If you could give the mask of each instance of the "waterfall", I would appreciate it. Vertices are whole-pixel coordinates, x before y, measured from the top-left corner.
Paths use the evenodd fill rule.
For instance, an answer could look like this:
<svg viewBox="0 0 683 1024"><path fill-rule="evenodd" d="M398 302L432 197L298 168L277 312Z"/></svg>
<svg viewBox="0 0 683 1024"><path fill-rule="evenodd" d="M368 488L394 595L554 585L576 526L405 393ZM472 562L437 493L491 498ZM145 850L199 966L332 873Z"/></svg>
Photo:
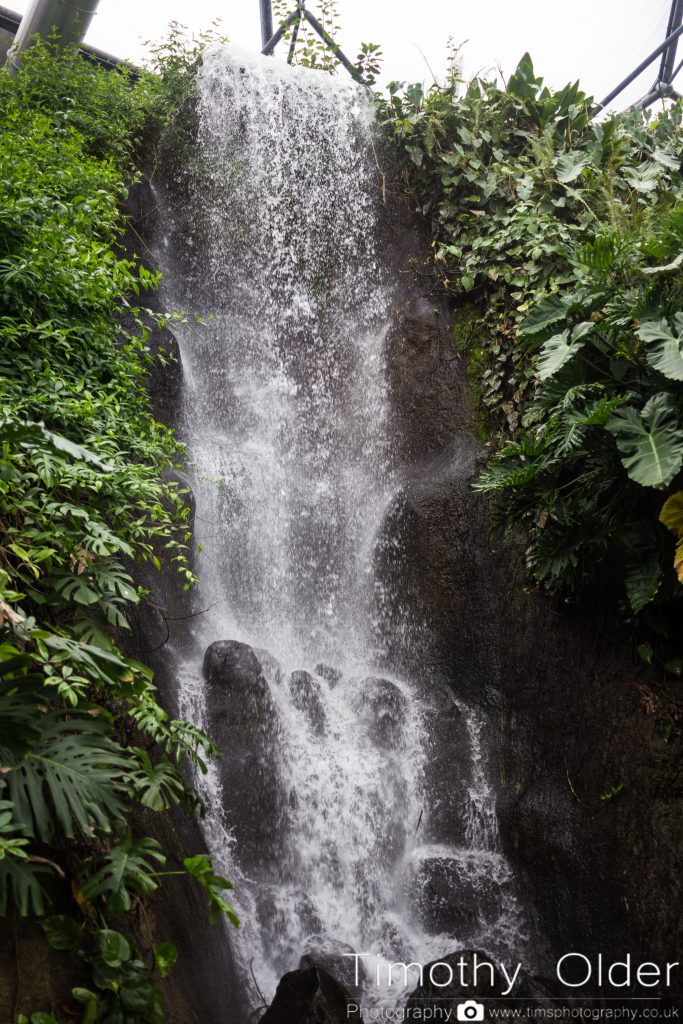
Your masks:
<svg viewBox="0 0 683 1024"><path fill-rule="evenodd" d="M430 761L431 725L453 700L433 692L429 678L398 679L383 669L381 611L384 596L375 565L387 509L401 484L394 452L386 364L388 330L403 280L384 267L379 242L379 193L373 104L363 88L349 82L223 46L207 51L198 81L196 140L182 159L186 183L182 204L166 196L166 304L204 314L204 323L177 326L185 382L180 429L192 458L202 609L173 651L181 714L194 719L226 746L224 760L198 781L208 806L205 837L217 863L233 881L242 928L230 936L252 1005L271 999L279 978L309 952L341 959L343 952L373 950L380 958L425 962L467 945L502 955L524 939L511 873L500 850L479 718L461 706L467 762L449 797L455 807L449 836L439 836L430 818L430 802L439 785ZM228 640L251 646L257 660L258 723L242 711L239 701L202 673L202 660L209 645ZM368 983L367 999L382 1002L403 997Z"/></svg>

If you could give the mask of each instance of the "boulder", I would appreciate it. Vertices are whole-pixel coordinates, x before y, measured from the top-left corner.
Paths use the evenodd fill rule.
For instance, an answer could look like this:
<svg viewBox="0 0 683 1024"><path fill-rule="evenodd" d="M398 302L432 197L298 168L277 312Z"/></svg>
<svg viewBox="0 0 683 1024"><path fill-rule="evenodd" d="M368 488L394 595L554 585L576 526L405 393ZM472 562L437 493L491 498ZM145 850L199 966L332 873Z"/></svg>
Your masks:
<svg viewBox="0 0 683 1024"><path fill-rule="evenodd" d="M203 664L203 672L208 684L208 699L213 721L229 731L233 740L240 740L240 746L271 731L275 724L276 712L267 682L260 663L253 649L244 643L229 640L212 643L206 651Z"/></svg>
<svg viewBox="0 0 683 1024"><path fill-rule="evenodd" d="M423 984L418 986L411 994L405 1008L414 1011L427 1005L434 1008L454 1011L454 1000L459 1002L470 999L481 1000L487 997L500 997L505 987L503 977L494 965L490 969L484 965L491 964L491 958L486 954L479 951L461 950L442 957L426 965L423 972ZM443 985L448 976L448 967L435 967L438 963L448 965L454 974L452 984ZM435 985L430 978L430 970L435 966L434 976L439 984ZM466 984L461 983L460 960L464 961L463 980ZM474 966L479 965L475 978Z"/></svg>
<svg viewBox="0 0 683 1024"><path fill-rule="evenodd" d="M260 664L264 675L269 682L280 685L284 676L282 667L277 659L267 650L260 648L253 648L254 652Z"/></svg>
<svg viewBox="0 0 683 1024"><path fill-rule="evenodd" d="M315 674L326 680L330 685L330 687L334 687L343 677L342 671L326 664L321 662L315 665Z"/></svg>
<svg viewBox="0 0 683 1024"><path fill-rule="evenodd" d="M359 682L357 692L353 700L353 706L360 719L366 724L369 737L378 746L384 749L395 749L399 747L402 739L407 703L406 699L396 684L386 679L378 677L366 677Z"/></svg>
<svg viewBox="0 0 683 1024"><path fill-rule="evenodd" d="M310 937L307 942L299 963L299 968L303 969L312 967L321 968L334 978L343 988L355 998L360 994L361 985L357 986L355 978L355 961L349 958L349 954L353 955L355 951L352 946L319 933ZM359 970L359 979L362 983L362 975Z"/></svg>
<svg viewBox="0 0 683 1024"><path fill-rule="evenodd" d="M259 661L251 646L235 641L219 641L210 645L205 654L203 669L207 682L206 697L211 736L221 749L223 755L218 765L224 790L229 796L229 825L233 833L241 865L248 871L254 867L276 863L281 851L286 801L277 760L280 727L277 711Z"/></svg>
<svg viewBox="0 0 683 1024"><path fill-rule="evenodd" d="M326 724L325 710L322 699L320 683L309 673L305 671L295 671L289 677L289 689L293 705L306 716L315 734L321 735L325 732Z"/></svg>
<svg viewBox="0 0 683 1024"><path fill-rule="evenodd" d="M348 995L335 979L322 968L312 967L295 970L283 976L279 984L272 1004L260 1020L259 1024L345 1024L355 1018L347 1014L347 1006L350 1002Z"/></svg>
<svg viewBox="0 0 683 1024"><path fill-rule="evenodd" d="M464 852L460 855L427 857L418 861L410 875L409 885L423 927L432 934L449 934L465 941L481 928L482 923L493 924L500 915L502 900L501 881L502 859L496 853Z"/></svg>

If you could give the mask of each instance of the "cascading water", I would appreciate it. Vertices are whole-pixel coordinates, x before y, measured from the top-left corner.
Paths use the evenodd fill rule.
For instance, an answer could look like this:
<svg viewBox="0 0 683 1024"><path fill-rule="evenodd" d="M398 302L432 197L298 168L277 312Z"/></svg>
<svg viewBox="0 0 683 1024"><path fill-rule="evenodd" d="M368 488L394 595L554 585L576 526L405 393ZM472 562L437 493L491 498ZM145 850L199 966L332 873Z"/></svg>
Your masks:
<svg viewBox="0 0 683 1024"><path fill-rule="evenodd" d="M169 209L168 220L185 223L182 261L177 226L166 239L168 304L213 314L205 326L178 329L185 381L181 428L193 462L204 613L192 620L192 632L175 651L181 711L214 733L226 706L225 761L201 782L210 810L205 833L215 859L236 884L235 902L243 924L231 938L252 1004L272 998L278 979L308 950L335 954L372 949L381 959L425 962L466 945L502 954L522 942L512 877L498 846L494 801L481 748L482 723L464 709L470 761L460 780L452 840L443 843L430 827L430 725L435 713L429 680L386 678L378 613L384 598L373 567L386 510L399 485L389 422L385 345L400 278L383 269L377 245L378 196L372 103L359 86L226 47L209 50L198 80L198 139L190 158L186 210ZM201 669L205 649L227 638L252 646L258 661L250 679L260 695L248 712ZM401 993L369 983L367 999L394 1001ZM247 663L245 649L234 644L229 653Z"/></svg>

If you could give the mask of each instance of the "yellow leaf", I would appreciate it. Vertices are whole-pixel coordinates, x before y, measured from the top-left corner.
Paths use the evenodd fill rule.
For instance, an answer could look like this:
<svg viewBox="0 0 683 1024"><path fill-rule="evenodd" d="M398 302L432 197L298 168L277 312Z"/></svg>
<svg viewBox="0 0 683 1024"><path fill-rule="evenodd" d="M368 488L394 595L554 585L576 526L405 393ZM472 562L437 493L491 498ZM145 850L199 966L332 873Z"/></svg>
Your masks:
<svg viewBox="0 0 683 1024"><path fill-rule="evenodd" d="M674 567L679 581L683 584L683 491L678 491L671 495L664 504L660 513L659 520L675 535L677 542L674 557Z"/></svg>

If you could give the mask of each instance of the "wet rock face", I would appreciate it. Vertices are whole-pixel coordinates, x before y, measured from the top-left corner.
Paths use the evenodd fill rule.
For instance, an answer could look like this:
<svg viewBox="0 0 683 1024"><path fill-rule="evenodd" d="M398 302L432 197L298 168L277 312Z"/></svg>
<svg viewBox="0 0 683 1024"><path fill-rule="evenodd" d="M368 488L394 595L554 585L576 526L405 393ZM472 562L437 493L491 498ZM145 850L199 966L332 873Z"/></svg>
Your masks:
<svg viewBox="0 0 683 1024"><path fill-rule="evenodd" d="M276 685L280 685L283 679L284 674L281 666L277 659L267 650L260 648L254 648L254 652L261 666L264 676L268 680Z"/></svg>
<svg viewBox="0 0 683 1024"><path fill-rule="evenodd" d="M473 774L473 753L466 717L453 699L452 694L444 692L432 692L429 706L423 710L425 732L427 736L428 756L426 760L424 780L425 790L425 804L428 809L430 842L461 846L467 845L469 793L474 783Z"/></svg>
<svg viewBox="0 0 683 1024"><path fill-rule="evenodd" d="M313 967L322 968L344 988L348 993L352 994L357 992L355 977L355 961L349 957L356 951L349 945L322 935L313 935L308 941L299 963L299 969Z"/></svg>
<svg viewBox="0 0 683 1024"><path fill-rule="evenodd" d="M331 687L335 686L341 681L343 674L340 670L321 662L315 665L315 674L327 681Z"/></svg>
<svg viewBox="0 0 683 1024"><path fill-rule="evenodd" d="M398 686L389 680L378 677L366 677L360 681L357 693L352 701L354 709L367 728L369 739L378 746L387 750L396 750L400 745L405 724L406 700Z"/></svg>
<svg viewBox="0 0 683 1024"><path fill-rule="evenodd" d="M203 669L207 684L207 701L212 738L220 746L223 756L218 766L225 791L230 793L230 822L242 862L246 866L277 862L282 822L286 801L276 756L279 728L277 712L259 660L250 646L236 641L219 641L210 645L205 654Z"/></svg>
<svg viewBox="0 0 683 1024"><path fill-rule="evenodd" d="M483 926L492 924L500 916L502 897L501 884L496 878L496 855L463 852L462 857L438 856L425 858L417 865L411 877L411 889L418 914L424 927L433 934L451 934L466 940Z"/></svg>
<svg viewBox="0 0 683 1024"><path fill-rule="evenodd" d="M213 697L219 720L234 723L250 738L257 738L269 732L275 721L276 714L268 686L259 661L251 647L238 641L219 641L210 645L205 654L203 666L203 671Z"/></svg>
<svg viewBox="0 0 683 1024"><path fill-rule="evenodd" d="M288 973L280 981L272 1004L260 1020L259 1024L344 1024L354 1018L347 1015L348 996L340 984L323 969L316 967L309 967Z"/></svg>
<svg viewBox="0 0 683 1024"><path fill-rule="evenodd" d="M293 705L306 716L314 732L319 735L324 734L326 725L325 712L322 697L320 683L309 673L305 671L295 671L290 676L288 684Z"/></svg>

